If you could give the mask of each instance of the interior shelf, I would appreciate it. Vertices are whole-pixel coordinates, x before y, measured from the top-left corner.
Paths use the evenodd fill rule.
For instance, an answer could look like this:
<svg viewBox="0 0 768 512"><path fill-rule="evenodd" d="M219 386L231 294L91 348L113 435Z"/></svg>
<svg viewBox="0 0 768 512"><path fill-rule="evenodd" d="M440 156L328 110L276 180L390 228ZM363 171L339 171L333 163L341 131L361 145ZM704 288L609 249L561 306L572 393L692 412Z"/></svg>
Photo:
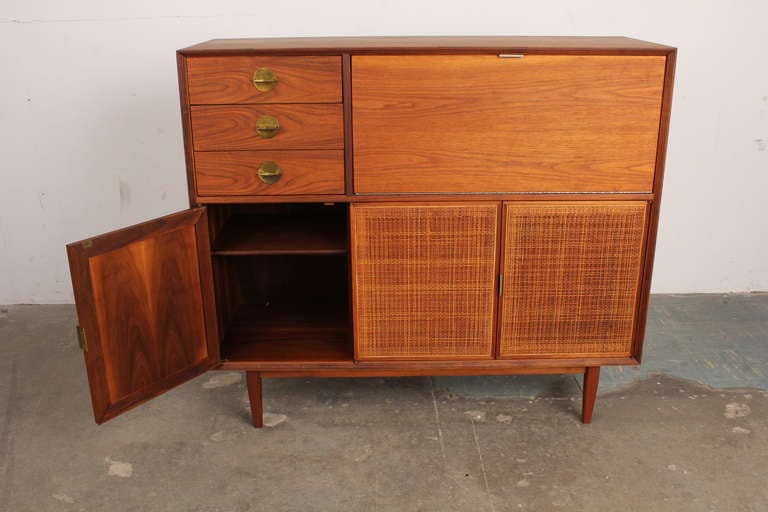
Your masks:
<svg viewBox="0 0 768 512"><path fill-rule="evenodd" d="M250 210L232 215L224 224L212 246L212 254L223 256L299 254L342 254L348 252L346 210L338 207L325 207L321 205L282 205L274 206L268 205L264 209L256 211Z"/></svg>
<svg viewBox="0 0 768 512"><path fill-rule="evenodd" d="M276 307L266 304L241 306L235 314L231 323L222 348L222 358L227 361L236 362L337 362L352 361L353 355L350 327L347 313L343 305L300 305Z"/></svg>
<svg viewBox="0 0 768 512"><path fill-rule="evenodd" d="M228 205L222 208L209 207L212 229L213 265L221 343L221 359L233 363L276 363L353 362L353 348L349 297L348 208L346 204L306 204L274 204Z"/></svg>

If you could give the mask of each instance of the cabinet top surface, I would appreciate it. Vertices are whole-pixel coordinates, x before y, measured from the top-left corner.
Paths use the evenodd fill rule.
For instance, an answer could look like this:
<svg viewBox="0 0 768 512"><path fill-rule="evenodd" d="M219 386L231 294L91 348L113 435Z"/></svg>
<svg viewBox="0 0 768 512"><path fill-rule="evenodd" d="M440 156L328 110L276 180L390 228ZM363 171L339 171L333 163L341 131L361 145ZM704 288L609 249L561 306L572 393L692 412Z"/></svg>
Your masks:
<svg viewBox="0 0 768 512"><path fill-rule="evenodd" d="M261 52L314 54L331 53L466 53L489 52L551 53L664 54L674 51L672 47L625 37L583 37L579 36L559 37L529 36L410 36L406 37L325 37L214 39L179 50L183 54L257 53Z"/></svg>

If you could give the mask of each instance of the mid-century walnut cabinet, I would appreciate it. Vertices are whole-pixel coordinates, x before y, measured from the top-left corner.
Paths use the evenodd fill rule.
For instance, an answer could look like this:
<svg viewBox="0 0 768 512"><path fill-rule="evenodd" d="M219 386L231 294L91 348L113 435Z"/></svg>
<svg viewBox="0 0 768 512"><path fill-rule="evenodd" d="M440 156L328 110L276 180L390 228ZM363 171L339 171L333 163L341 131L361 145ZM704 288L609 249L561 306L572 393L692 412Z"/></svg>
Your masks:
<svg viewBox="0 0 768 512"><path fill-rule="evenodd" d="M96 422L104 421L210 369L246 370L254 424L262 426L261 377L315 377L584 373L583 422L591 422L600 366L640 364L659 211L676 49L627 38L439 37L435 38L332 38L215 40L178 51L179 83L191 209L67 246Z"/></svg>

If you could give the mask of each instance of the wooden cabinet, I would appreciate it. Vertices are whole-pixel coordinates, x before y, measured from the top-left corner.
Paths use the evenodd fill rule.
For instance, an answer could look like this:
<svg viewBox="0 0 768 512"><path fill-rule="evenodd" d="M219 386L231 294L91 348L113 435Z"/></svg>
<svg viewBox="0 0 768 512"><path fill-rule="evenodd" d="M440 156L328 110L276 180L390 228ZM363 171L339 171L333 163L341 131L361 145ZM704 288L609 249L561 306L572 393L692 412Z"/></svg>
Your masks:
<svg viewBox="0 0 768 512"><path fill-rule="evenodd" d="M246 370L254 424L261 426L261 378L304 376L319 377L579 373L584 375L583 421L590 422L601 365L640 363L658 217L675 60L674 48L623 38L470 37L466 38L339 38L215 40L178 51L180 93L191 210L67 246L96 421L101 422L209 369Z"/></svg>

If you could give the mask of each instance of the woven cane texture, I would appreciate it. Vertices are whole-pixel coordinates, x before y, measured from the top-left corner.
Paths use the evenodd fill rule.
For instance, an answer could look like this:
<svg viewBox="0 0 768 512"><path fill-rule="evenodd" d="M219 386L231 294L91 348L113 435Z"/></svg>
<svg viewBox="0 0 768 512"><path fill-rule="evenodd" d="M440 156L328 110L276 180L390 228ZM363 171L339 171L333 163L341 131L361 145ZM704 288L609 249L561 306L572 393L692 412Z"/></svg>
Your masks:
<svg viewBox="0 0 768 512"><path fill-rule="evenodd" d="M500 357L513 357L530 355L545 356L629 356L631 351L646 224L646 202L529 202L505 204L504 285L501 304Z"/></svg>
<svg viewBox="0 0 768 512"><path fill-rule="evenodd" d="M491 358L494 328L494 294L498 204L465 203L433 205L352 205L353 290L355 309L356 352L358 358L429 358L434 359Z"/></svg>

